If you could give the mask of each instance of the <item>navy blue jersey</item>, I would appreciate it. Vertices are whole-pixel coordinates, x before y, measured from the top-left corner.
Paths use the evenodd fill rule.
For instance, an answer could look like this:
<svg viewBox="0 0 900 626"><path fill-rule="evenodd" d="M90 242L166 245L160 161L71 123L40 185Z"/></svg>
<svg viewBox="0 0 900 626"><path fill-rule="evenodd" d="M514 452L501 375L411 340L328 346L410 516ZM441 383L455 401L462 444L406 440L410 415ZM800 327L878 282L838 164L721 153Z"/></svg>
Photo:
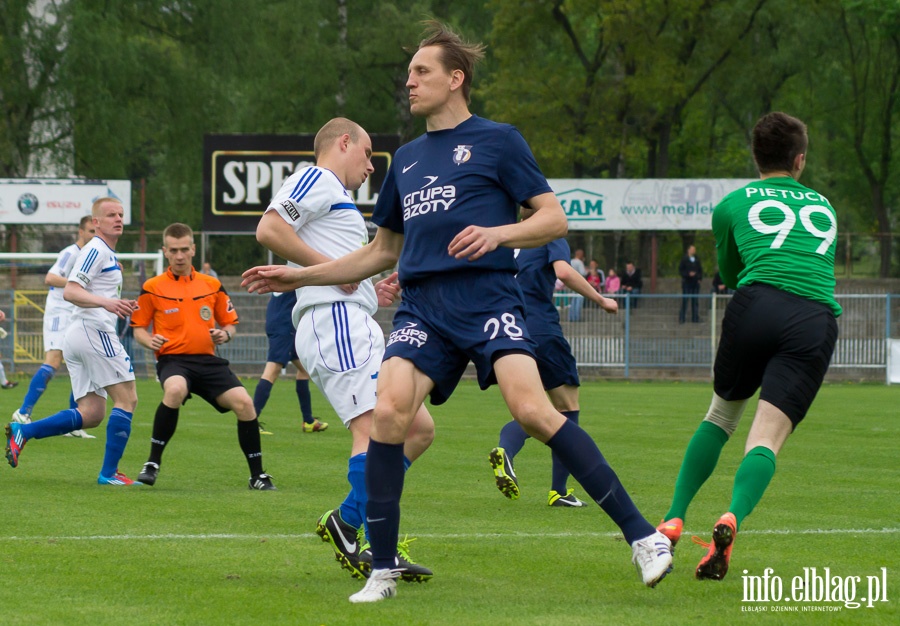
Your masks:
<svg viewBox="0 0 900 626"><path fill-rule="evenodd" d="M405 239L399 262L399 276L401 284L422 279L434 274L476 269L517 271L512 248L501 247L475 261L454 259L447 251L450 241L467 226L495 227L516 222L519 205L529 198L552 191L524 138L513 126L473 116L452 129L428 132L400 148L396 153L381 189L371 220L379 226L404 235Z"/></svg>
<svg viewBox="0 0 900 626"><path fill-rule="evenodd" d="M563 237L537 248L519 250L516 257L518 268L516 278L524 296L526 312L526 323L530 334L561 334L559 314L554 303L554 294L556 279L556 273L553 267L554 262L560 260L568 262L571 257L569 245Z"/></svg>
<svg viewBox="0 0 900 626"><path fill-rule="evenodd" d="M266 311L266 331L267 335L287 335L292 337L294 333L294 328L292 320L292 310L297 301L296 293L293 290L282 294L273 294L269 301ZM292 339L289 343L293 343Z"/></svg>

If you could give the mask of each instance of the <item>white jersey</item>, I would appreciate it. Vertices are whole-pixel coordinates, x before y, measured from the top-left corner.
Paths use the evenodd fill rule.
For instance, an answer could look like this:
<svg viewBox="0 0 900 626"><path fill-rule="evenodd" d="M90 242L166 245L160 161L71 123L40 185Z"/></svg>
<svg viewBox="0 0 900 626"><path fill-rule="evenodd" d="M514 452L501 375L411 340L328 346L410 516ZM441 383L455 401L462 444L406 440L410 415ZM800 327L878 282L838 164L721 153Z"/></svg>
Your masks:
<svg viewBox="0 0 900 626"><path fill-rule="evenodd" d="M47 296L44 317L66 317L74 311L74 305L63 299L63 288L55 287L50 286ZM50 268L49 272L67 279L73 267L78 254L81 249L75 244L71 244L62 250L59 254L53 266Z"/></svg>
<svg viewBox="0 0 900 626"><path fill-rule="evenodd" d="M364 219L349 193L334 173L321 167L310 166L301 169L286 180L269 205L267 211L275 211L292 227L302 241L320 253L332 259L337 259L358 249L368 243L368 233ZM367 279L360 283L358 291L348 294L336 286L318 286L304 287L297 290L297 303L294 308L293 319L295 327L302 311L315 305L339 302L357 303L372 316L377 311L377 298L371 280Z"/></svg>
<svg viewBox="0 0 900 626"><path fill-rule="evenodd" d="M75 282L91 293L102 297L116 299L120 298L123 279L114 251L101 237L95 236L80 252L75 261L74 267L69 276L69 282ZM115 334L118 317L114 314L101 307L84 308L75 306L71 322L85 322L85 326Z"/></svg>

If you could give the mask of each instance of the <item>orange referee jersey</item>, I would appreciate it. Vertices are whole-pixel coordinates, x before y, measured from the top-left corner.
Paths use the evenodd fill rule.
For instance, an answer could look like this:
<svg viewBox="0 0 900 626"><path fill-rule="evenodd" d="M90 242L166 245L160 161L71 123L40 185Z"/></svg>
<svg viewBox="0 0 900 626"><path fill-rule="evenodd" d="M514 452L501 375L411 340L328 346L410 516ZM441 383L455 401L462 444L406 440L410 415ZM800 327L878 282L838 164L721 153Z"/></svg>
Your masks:
<svg viewBox="0 0 900 626"><path fill-rule="evenodd" d="M138 308L132 313L131 327L153 327L152 332L169 338L156 354L215 355L215 346L208 330L217 327L238 324L238 317L230 298L218 279L195 271L192 266L190 276L175 276L170 268L163 274L151 278L145 281L138 299Z"/></svg>

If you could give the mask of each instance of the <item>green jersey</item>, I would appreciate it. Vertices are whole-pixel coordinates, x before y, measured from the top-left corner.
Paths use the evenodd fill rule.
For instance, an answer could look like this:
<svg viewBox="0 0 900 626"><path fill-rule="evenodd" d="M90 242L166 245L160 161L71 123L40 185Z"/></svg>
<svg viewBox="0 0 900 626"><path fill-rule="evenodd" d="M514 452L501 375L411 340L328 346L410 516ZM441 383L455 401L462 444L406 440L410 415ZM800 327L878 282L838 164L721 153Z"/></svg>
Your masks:
<svg viewBox="0 0 900 626"><path fill-rule="evenodd" d="M715 208L712 218L712 225L716 241L719 270L724 283L732 288L757 283L763 283L829 306L837 317L843 311L834 298L834 263L837 233L837 222L834 209L824 196L788 177L777 177L754 182L727 195Z"/></svg>

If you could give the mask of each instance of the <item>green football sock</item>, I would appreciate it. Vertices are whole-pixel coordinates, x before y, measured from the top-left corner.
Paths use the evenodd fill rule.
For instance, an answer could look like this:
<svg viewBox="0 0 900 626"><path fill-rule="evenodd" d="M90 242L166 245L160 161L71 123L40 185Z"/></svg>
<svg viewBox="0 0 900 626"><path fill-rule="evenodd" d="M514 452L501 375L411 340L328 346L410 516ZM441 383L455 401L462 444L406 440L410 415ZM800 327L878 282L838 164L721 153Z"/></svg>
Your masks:
<svg viewBox="0 0 900 626"><path fill-rule="evenodd" d="M676 482L672 503L669 510L664 519L669 520L675 518L685 519L687 509L690 503L701 487L715 469L723 447L729 438L728 434L720 427L708 421L703 421L696 430L687 447L685 454Z"/></svg>
<svg viewBox="0 0 900 626"><path fill-rule="evenodd" d="M776 470L776 457L774 452L768 448L758 445L747 453L741 463L735 476L732 500L729 510L735 515L738 530L740 527L742 520L748 516L761 499Z"/></svg>

